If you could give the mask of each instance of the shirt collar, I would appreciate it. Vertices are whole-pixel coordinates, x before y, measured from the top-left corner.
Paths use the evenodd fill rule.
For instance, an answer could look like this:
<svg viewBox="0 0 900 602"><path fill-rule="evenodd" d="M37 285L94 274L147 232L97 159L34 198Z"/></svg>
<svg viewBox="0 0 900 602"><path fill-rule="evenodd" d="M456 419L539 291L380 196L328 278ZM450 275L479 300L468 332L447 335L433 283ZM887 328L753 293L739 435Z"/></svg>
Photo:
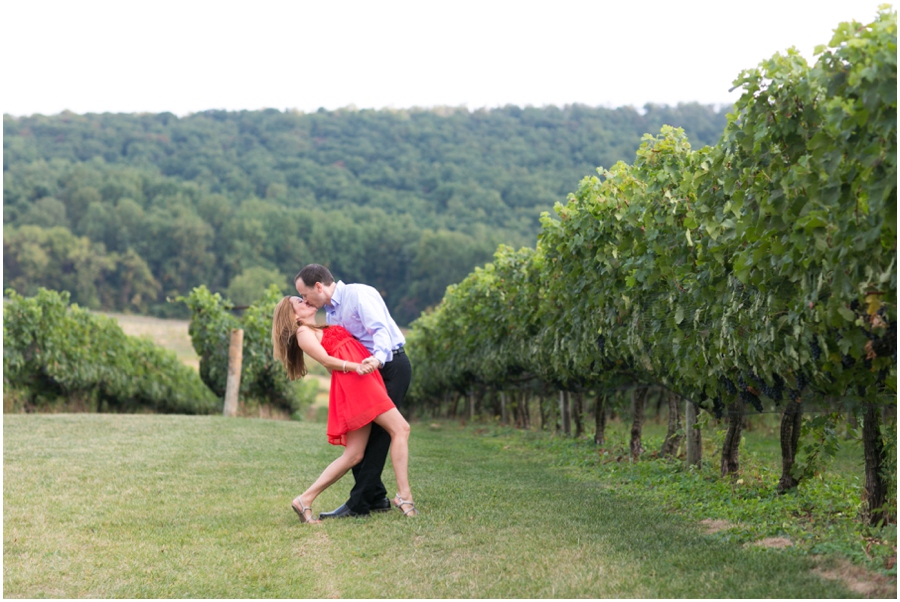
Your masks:
<svg viewBox="0 0 900 602"><path fill-rule="evenodd" d="M342 295L345 285L342 281L338 281L330 302L329 306L333 309L340 305Z"/></svg>

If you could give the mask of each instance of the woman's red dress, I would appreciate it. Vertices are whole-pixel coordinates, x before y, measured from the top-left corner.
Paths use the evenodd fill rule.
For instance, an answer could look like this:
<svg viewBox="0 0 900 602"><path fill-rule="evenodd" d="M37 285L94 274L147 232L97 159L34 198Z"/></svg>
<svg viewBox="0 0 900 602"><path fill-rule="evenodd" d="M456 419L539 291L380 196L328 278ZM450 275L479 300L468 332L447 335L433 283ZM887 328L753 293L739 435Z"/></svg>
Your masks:
<svg viewBox="0 0 900 602"><path fill-rule="evenodd" d="M345 373L338 369L332 372L329 405L327 432L329 444L346 446L346 433L360 428L371 422L379 415L395 407L387 394L381 375L377 370L367 375L361 375L349 370ZM367 349L345 329L340 326L329 326L323 330L322 346L330 356L349 362L359 363L371 355Z"/></svg>

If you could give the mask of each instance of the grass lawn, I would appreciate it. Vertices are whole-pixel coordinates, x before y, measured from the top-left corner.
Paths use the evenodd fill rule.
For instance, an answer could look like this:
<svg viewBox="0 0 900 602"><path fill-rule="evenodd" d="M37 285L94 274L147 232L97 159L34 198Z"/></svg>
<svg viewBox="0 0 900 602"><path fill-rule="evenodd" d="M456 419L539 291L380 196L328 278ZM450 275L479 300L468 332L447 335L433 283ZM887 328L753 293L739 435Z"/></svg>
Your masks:
<svg viewBox="0 0 900 602"><path fill-rule="evenodd" d="M4 415L4 597L103 597L427 598L726 597L828 598L860 596L837 580L823 578L821 561L789 550L747 546L709 534L693 517L667 510L638 491L559 466L553 451L521 445L516 437L448 424L413 423L411 478L421 517L407 520L397 511L361 519L346 519L315 526L301 525L288 504L339 451L326 443L323 423L152 415ZM351 482L347 477L316 500L315 510L330 510L345 500ZM392 475L388 467L384 480L393 494Z"/></svg>

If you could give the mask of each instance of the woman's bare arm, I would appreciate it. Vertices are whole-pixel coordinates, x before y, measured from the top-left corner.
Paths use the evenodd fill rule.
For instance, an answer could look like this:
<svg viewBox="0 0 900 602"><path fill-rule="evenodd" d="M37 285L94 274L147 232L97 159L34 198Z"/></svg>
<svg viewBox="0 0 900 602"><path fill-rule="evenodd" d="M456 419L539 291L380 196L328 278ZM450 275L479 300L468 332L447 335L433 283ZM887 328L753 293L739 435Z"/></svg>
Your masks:
<svg viewBox="0 0 900 602"><path fill-rule="evenodd" d="M320 342L313 331L309 328L302 326L297 330L296 337L299 345L304 352L310 357L318 362L331 371L356 371L362 374L368 374L374 370L370 365L337 359L329 355Z"/></svg>

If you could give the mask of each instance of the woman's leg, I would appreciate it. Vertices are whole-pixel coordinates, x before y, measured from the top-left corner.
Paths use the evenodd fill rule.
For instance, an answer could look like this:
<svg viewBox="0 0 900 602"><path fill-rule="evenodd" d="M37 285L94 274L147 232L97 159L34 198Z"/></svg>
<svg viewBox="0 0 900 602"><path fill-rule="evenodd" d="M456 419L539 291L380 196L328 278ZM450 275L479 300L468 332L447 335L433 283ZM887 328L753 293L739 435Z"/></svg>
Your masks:
<svg viewBox="0 0 900 602"><path fill-rule="evenodd" d="M411 501L412 497L408 477L408 443L410 428L408 423L396 408L378 415L374 421L388 432L391 437L391 445L390 449L391 459L396 478L399 496L405 500Z"/></svg>
<svg viewBox="0 0 900 602"><path fill-rule="evenodd" d="M298 500L308 509L319 494L342 477L349 470L362 459L371 428L369 424L346 434L346 445L342 454L331 463L308 489L294 500L293 505L300 514L301 506L297 504Z"/></svg>

